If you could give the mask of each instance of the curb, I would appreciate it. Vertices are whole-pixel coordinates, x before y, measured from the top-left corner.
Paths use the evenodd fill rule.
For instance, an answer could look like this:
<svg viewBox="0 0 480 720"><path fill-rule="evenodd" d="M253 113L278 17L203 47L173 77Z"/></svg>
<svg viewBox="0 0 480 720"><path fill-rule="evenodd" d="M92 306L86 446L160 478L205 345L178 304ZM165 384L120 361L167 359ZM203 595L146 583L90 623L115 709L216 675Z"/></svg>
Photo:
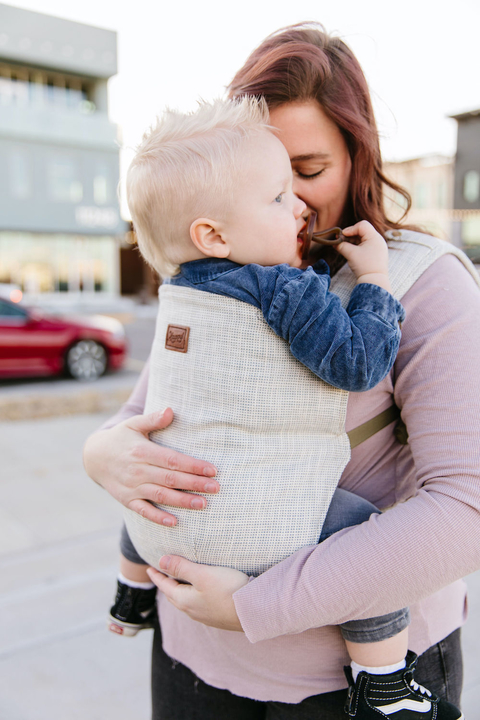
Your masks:
<svg viewBox="0 0 480 720"><path fill-rule="evenodd" d="M10 398L6 397L0 399L0 422L36 419L81 414L91 414L101 412L116 412L128 398L134 386L134 381L131 386L109 390L90 390L51 395L34 393Z"/></svg>

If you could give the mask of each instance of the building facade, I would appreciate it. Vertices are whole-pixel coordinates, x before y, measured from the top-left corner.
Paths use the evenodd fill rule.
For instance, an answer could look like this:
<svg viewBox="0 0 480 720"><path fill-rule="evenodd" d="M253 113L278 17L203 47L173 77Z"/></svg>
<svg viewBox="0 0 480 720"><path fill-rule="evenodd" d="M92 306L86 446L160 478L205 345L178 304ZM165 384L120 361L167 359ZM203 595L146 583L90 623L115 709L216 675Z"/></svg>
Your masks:
<svg viewBox="0 0 480 720"><path fill-rule="evenodd" d="M120 216L117 189L119 178L119 149L117 128L108 118L107 82L117 71L115 32L0 4L0 283L16 283L31 297L50 295L60 297L73 296L93 299L116 295L120 289L120 272L119 263L121 239L128 228Z"/></svg>
<svg viewBox="0 0 480 720"><path fill-rule="evenodd" d="M453 214L454 218L454 232L458 242L476 262L480 262L480 109L452 116L458 122L457 150L455 166Z"/></svg>
<svg viewBox="0 0 480 720"><path fill-rule="evenodd" d="M440 238L452 241L452 217L454 185L454 167L453 158L442 155L430 155L399 162L384 162L384 173L393 181L407 190L412 198L412 205L407 218L407 222L418 226ZM386 207L388 216L396 220L400 218L405 209L405 203L402 197L387 191Z"/></svg>

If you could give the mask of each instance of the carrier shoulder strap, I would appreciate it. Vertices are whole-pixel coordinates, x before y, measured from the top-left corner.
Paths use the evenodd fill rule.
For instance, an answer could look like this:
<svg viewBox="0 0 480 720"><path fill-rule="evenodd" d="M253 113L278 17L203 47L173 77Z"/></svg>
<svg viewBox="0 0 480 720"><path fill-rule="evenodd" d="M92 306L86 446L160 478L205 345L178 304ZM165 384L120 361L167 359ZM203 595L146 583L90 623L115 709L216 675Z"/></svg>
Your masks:
<svg viewBox="0 0 480 720"><path fill-rule="evenodd" d="M359 426L347 432L349 438L351 449L356 447L393 422L397 420L397 425L395 429L396 440L402 444L408 444L408 433L406 427L401 418L399 408L395 405L393 405Z"/></svg>
<svg viewBox="0 0 480 720"><path fill-rule="evenodd" d="M425 234L407 230L393 230L386 233L390 254L390 274L393 295L400 300L403 296L430 265L437 259L446 254L453 254L460 260L473 277L476 283L480 286L480 279L472 263L462 251L449 243ZM400 416L400 411L396 405L392 406L373 418L347 433L352 449L371 437L389 424L396 420L395 437L400 444L408 444L408 434L407 429ZM332 279L331 288L340 298L345 307L356 282L355 277L347 264Z"/></svg>

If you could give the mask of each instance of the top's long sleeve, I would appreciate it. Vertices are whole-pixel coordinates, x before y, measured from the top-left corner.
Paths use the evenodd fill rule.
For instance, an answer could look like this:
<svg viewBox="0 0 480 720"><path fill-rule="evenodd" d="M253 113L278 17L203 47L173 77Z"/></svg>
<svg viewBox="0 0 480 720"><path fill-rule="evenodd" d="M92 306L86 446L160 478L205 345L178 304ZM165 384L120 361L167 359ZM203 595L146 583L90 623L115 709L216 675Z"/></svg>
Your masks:
<svg viewBox="0 0 480 720"><path fill-rule="evenodd" d="M397 445L391 428L384 431L382 449L375 437L355 450L340 484L370 499L399 504L380 515L373 515L367 523L340 532L318 546L304 548L248 584L234 596L237 611L248 638L253 642L350 620L381 615L419 601L480 567L480 374L477 367L480 354L480 294L473 280L454 258L448 257L437 261L408 293L402 343L392 375L370 393L360 397L370 418L380 397L387 399L391 388L408 430L408 446ZM349 408L358 407L359 396L350 396Z"/></svg>
<svg viewBox="0 0 480 720"><path fill-rule="evenodd" d="M126 402L122 406L115 415L108 419L99 429L103 430L111 428L123 421L136 415L143 414L146 400L148 384L149 370L149 360L147 360L131 394Z"/></svg>

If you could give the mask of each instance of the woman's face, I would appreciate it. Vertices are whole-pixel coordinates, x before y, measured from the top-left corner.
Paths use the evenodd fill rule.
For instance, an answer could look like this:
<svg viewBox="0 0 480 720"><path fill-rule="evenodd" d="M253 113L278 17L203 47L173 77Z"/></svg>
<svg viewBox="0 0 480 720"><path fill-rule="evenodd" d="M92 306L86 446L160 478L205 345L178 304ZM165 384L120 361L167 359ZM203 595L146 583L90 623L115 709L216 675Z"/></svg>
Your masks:
<svg viewBox="0 0 480 720"><path fill-rule="evenodd" d="M303 103L288 103L270 111L270 124L277 129L278 136L286 148L290 158L294 176L293 190L307 205L311 209L316 211L318 216L316 230L321 230L342 224L342 217L349 194L349 185L351 170L351 159L344 138L336 124L328 118L318 103L314 100Z"/></svg>

